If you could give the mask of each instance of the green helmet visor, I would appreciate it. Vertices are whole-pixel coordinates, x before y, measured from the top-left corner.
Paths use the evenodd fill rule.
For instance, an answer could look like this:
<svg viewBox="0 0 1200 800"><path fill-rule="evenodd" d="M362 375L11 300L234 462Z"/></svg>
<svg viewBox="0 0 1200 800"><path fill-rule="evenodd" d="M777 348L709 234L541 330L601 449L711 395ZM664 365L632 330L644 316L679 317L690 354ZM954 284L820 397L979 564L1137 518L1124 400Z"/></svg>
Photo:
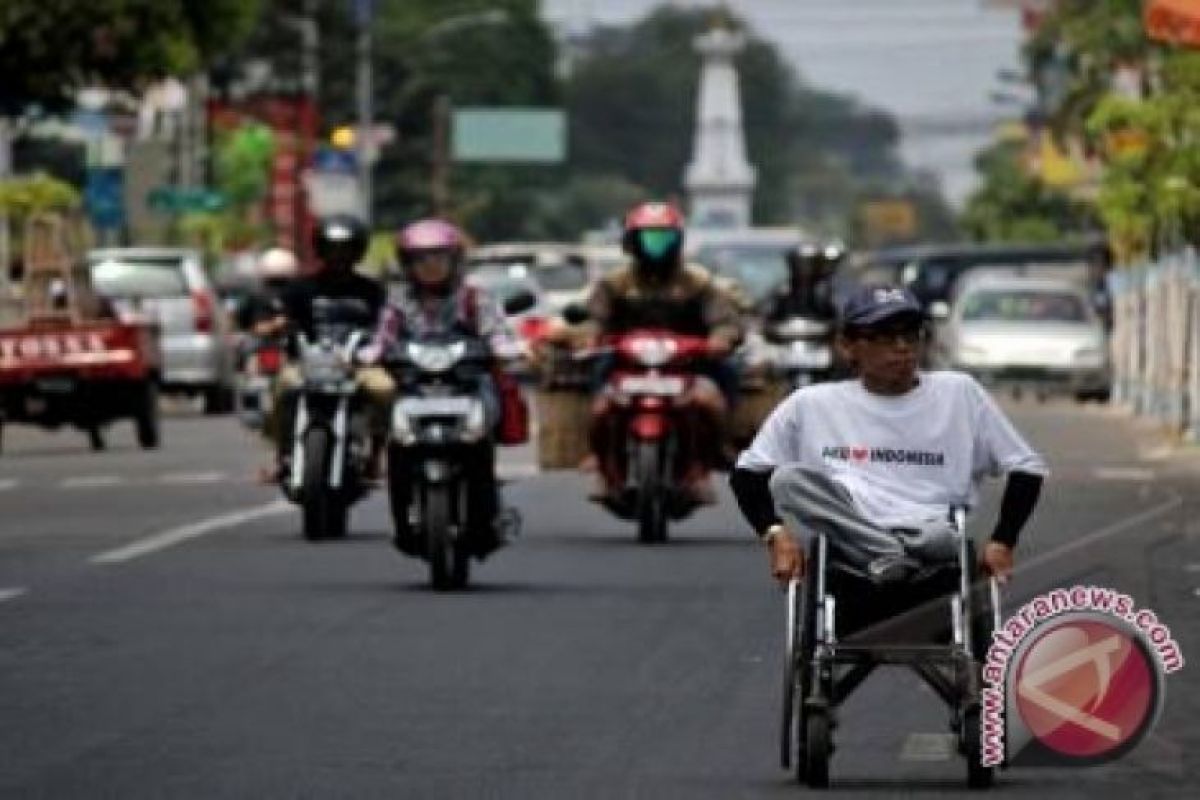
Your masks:
<svg viewBox="0 0 1200 800"><path fill-rule="evenodd" d="M649 258L655 260L660 260L681 242L681 234L679 230L671 228L647 228L637 231L637 237L640 250Z"/></svg>

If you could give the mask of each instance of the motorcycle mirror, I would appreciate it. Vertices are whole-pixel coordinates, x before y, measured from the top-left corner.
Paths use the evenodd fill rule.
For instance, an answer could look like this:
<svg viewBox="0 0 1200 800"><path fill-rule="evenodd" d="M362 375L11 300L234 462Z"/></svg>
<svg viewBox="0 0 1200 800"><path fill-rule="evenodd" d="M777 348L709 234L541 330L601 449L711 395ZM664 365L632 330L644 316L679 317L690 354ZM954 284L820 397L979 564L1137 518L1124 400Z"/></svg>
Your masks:
<svg viewBox="0 0 1200 800"><path fill-rule="evenodd" d="M531 309L537 305L537 299L533 293L528 291L522 291L510 297L504 301L503 305L505 313L509 315L518 314Z"/></svg>
<svg viewBox="0 0 1200 800"><path fill-rule="evenodd" d="M586 307L577 303L573 303L568 305L563 309L562 314L563 319L570 325L577 325L587 321L591 317Z"/></svg>

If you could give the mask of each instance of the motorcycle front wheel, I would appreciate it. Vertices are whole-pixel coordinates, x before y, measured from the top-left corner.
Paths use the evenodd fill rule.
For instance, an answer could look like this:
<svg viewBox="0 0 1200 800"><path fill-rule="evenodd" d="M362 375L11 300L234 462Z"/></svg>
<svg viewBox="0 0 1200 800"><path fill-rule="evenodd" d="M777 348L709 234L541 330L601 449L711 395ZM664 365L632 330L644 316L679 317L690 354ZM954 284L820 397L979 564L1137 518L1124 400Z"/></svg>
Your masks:
<svg viewBox="0 0 1200 800"><path fill-rule="evenodd" d="M327 485L329 465L332 452L332 438L330 432L322 428L315 428L307 433L304 443L304 471L302 479L302 530L304 538L309 541L344 537L346 533L348 510Z"/></svg>
<svg viewBox="0 0 1200 800"><path fill-rule="evenodd" d="M423 522L425 527L431 582L435 590L453 590L465 587L469 579L469 555L461 537L452 536L451 528L456 522L452 507L453 499L457 494L453 485L438 484L425 487L424 493L424 507Z"/></svg>
<svg viewBox="0 0 1200 800"><path fill-rule="evenodd" d="M638 503L637 507L638 537L639 542L648 544L666 542L668 534L668 521L665 491L663 483L664 466L661 462L661 449L658 442L639 442L636 446L635 464L637 469Z"/></svg>

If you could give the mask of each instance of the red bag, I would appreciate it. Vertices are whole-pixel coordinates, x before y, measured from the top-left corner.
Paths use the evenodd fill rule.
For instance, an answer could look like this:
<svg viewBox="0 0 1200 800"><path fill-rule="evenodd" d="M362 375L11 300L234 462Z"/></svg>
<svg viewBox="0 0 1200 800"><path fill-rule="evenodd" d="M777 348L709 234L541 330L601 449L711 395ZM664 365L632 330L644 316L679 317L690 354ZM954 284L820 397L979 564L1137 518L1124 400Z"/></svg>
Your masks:
<svg viewBox="0 0 1200 800"><path fill-rule="evenodd" d="M521 392L519 385L515 378L497 369L495 376L495 382L498 390L500 409L500 417L497 433L497 443L501 445L519 445L528 442L530 437L530 414L528 404Z"/></svg>

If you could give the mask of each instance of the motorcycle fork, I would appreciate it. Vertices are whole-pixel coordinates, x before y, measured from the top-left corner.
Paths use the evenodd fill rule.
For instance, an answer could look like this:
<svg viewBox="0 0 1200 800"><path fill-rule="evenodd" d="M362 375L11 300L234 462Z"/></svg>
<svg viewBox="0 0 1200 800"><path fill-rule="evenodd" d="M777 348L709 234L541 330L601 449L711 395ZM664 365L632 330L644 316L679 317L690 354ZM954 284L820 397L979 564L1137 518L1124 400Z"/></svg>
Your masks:
<svg viewBox="0 0 1200 800"><path fill-rule="evenodd" d="M300 393L296 400L296 408L292 434L292 449L291 472L289 481L292 491L298 493L301 489L305 464L303 438L308 426L308 405L304 394Z"/></svg>
<svg viewBox="0 0 1200 800"><path fill-rule="evenodd" d="M341 397L337 402L337 406L332 421L331 429L334 440L333 454L330 460L330 474L328 478L330 488L337 490L341 489L344 481L347 434L350 397Z"/></svg>

